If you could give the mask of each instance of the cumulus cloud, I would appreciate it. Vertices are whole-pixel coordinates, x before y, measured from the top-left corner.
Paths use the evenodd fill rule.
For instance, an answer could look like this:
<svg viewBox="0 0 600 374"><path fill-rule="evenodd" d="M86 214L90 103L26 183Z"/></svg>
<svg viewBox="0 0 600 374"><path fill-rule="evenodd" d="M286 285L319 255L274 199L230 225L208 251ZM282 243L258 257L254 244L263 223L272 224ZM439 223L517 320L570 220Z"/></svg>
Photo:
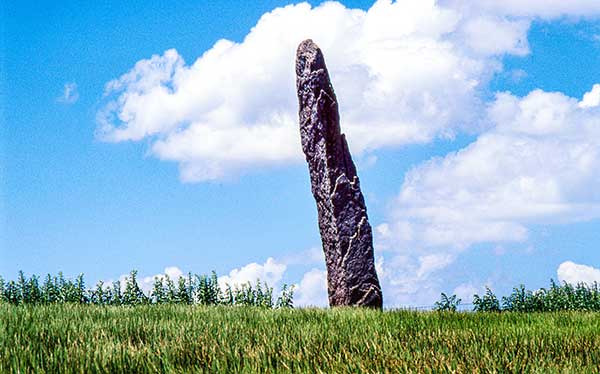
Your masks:
<svg viewBox="0 0 600 374"><path fill-rule="evenodd" d="M144 292L144 293L149 294L152 290L155 278L163 279L167 276L177 284L178 280L183 274L182 270L176 266L169 266L164 269L164 272L149 276L141 276L138 273L137 282L139 286ZM121 274L118 278L119 283L120 281L121 290L124 291L126 287L126 281L130 274ZM109 279L107 280L103 280L104 286L106 288L110 288L113 282L113 279Z"/></svg>
<svg viewBox="0 0 600 374"><path fill-rule="evenodd" d="M73 82L68 82L70 83L65 83L62 94L58 99L59 102L66 104L72 104L78 101L79 97L78 88L77 89L77 84Z"/></svg>
<svg viewBox="0 0 600 374"><path fill-rule="evenodd" d="M147 295L152 289L156 278L163 280L165 280L167 276L176 284L183 275L183 271L179 268L175 266L170 266L165 268L163 273L156 274L152 276L141 277L138 281L140 287ZM125 284L124 279L129 275L123 275L120 277L122 288Z"/></svg>
<svg viewBox="0 0 600 374"><path fill-rule="evenodd" d="M328 306L327 281L326 271L314 268L304 274L299 284L295 285L295 291L294 304L297 306L314 306L323 307Z"/></svg>
<svg viewBox="0 0 600 374"><path fill-rule="evenodd" d="M323 251L321 247L313 247L306 250L301 251L285 255L281 257L280 262L281 262L289 266L302 265L306 266L320 264L325 264L325 259Z"/></svg>
<svg viewBox="0 0 600 374"><path fill-rule="evenodd" d="M460 253L475 243L524 242L528 237L528 224L566 224L589 220L600 217L600 192L590 186L600 185L600 107L589 97L597 92L596 85L581 101L561 93L536 90L521 98L505 93L499 93L488 108L486 116L492 127L464 149L430 160L415 167L407 173L400 192L393 205L389 222L379 225L375 231L381 249L389 251L393 269L409 275L408 279L391 280L392 284L400 281L406 286L397 293L410 296L417 290L411 286L431 282L422 267L429 263L438 271L451 264ZM432 254L438 254L430 261L424 261Z"/></svg>
<svg viewBox="0 0 600 374"><path fill-rule="evenodd" d="M131 70L106 85L106 104L98 113L97 136L106 141L136 141L146 138L151 139L151 153L160 159L178 162L183 181L202 181L222 178L259 167L286 164L301 159L297 125L297 99L295 95L294 56L298 42L312 37L324 50L332 78L340 103L342 122L352 150L357 153L384 147L429 141L437 136L449 137L461 130L477 128L481 92L493 73L500 69L499 57L505 53L521 55L528 52L526 37L529 22L484 13L468 17L456 9L439 5L434 1L413 0L396 2L379 0L367 11L347 8L338 2L327 2L315 8L306 3L278 8L264 15L240 44L222 39L191 64L187 65L175 49L138 62Z"/></svg>
<svg viewBox="0 0 600 374"><path fill-rule="evenodd" d="M299 279L299 283L294 284L294 304L298 306L328 306L326 272L317 268L310 269L309 265L324 265L323 252L317 248L310 249L279 259L269 257L263 264L254 262L233 269L226 275L218 277L219 286L224 290L228 284L232 287L239 287L249 282L254 285L259 279L261 283L267 283L269 287L273 287L276 293L280 291L282 284L282 280L291 265L304 271L297 280L292 280L291 285ZM168 276L176 285L180 277L187 277L187 273L176 266L167 266L163 272L151 275L138 274L137 281L141 289L147 294L151 292L156 278L164 280ZM125 291L126 281L130 274L123 274L116 278L120 281L122 290ZM105 288L110 288L114 279L103 280Z"/></svg>
<svg viewBox="0 0 600 374"><path fill-rule="evenodd" d="M462 27L461 32L465 37L464 41L465 45L480 53L493 55L498 54L509 53L515 55L526 55L529 51L529 47L526 36L530 25L530 20L508 20L502 17L486 15L479 15L468 19Z"/></svg>
<svg viewBox="0 0 600 374"><path fill-rule="evenodd" d="M301 159L296 123L297 119L293 64L295 48L305 38L313 38L324 49L340 102L343 125L353 151L358 153L384 147L429 141L437 136L452 136L457 130L479 130L480 91L485 88L491 76L501 69L500 58L503 54L523 55L529 52L527 33L532 19L566 16L596 16L600 14L600 3L594 0L556 1L485 0L481 1L379 0L367 11L347 8L338 2L327 2L313 8L306 3L279 8L264 14L240 44L222 39L188 66L174 49L140 61L129 71L106 85L106 104L98 114L98 136L107 141L134 141L151 138L151 153L160 159L178 162L183 181L201 181L218 179L259 167L287 164Z"/></svg>
<svg viewBox="0 0 600 374"><path fill-rule="evenodd" d="M378 254L376 266L384 297L384 302L387 307L398 307L431 305L435 300L439 299L440 293L445 290L442 278L438 277L438 273L454 261L454 255L440 251L425 253L406 248L393 253Z"/></svg>
<svg viewBox="0 0 600 374"><path fill-rule="evenodd" d="M465 148L441 158L435 158L412 169L407 175L395 204L393 222L379 228L380 232L396 239L402 237L409 241L417 241L428 246L450 246L460 249L479 242L524 241L527 237L527 223L570 223L600 217L600 192L588 187L600 184L600 110L595 106L583 106L575 99L560 93L553 93L537 90L520 99L508 93L500 93L489 107L488 116L495 128L481 135L476 141Z"/></svg>
<svg viewBox="0 0 600 374"><path fill-rule="evenodd" d="M556 1L524 1L379 0L367 11L352 9L331 1L314 8L305 3L278 8L264 15L241 43L221 40L190 64L174 49L140 61L129 71L106 85L104 106L98 113L97 137L112 142L149 140L150 152L157 158L178 163L182 180L190 182L220 179L262 167L271 167L301 160L298 132L293 63L296 45L305 38L312 38L323 48L340 104L343 131L347 133L352 151L358 154L385 147L427 142L437 137L451 137L460 130L481 133L475 142L462 150L417 166L407 175L389 221L376 228L378 247L393 252L380 255L379 267L387 303L429 303L439 297L441 282L435 275L452 263L460 252L475 242L526 241L529 223L577 222L598 216L598 195L585 186L597 184L597 107L600 102L600 90L596 87L579 102L562 94L535 91L523 99L503 92L488 106L480 95L493 75L501 70L501 59L505 54L522 55L530 53L526 34L533 19L567 16L592 16L600 14L600 3L594 0ZM231 272L227 279L258 277L268 263L248 265ZM306 290L316 289L317 271L305 275ZM272 266L287 266L274 260Z"/></svg>
<svg viewBox="0 0 600 374"><path fill-rule="evenodd" d="M592 89L592 90L584 94L583 98L579 103L579 107L582 108L589 108L596 107L600 105L600 84L595 84Z"/></svg>
<svg viewBox="0 0 600 374"><path fill-rule="evenodd" d="M475 294L479 294L482 292L481 288L474 285L470 283L462 283L455 288L452 293L460 299L462 303L471 303Z"/></svg>
<svg viewBox="0 0 600 374"><path fill-rule="evenodd" d="M266 281L268 285L278 291L282 285L282 279L290 276L287 273L291 266L299 270L303 271L301 278L296 278L292 283L300 279L300 282L294 284L294 305L299 306L316 306L323 307L328 305L326 271L318 268L309 268L310 265L324 265L323 251L319 248L311 248L292 255L288 255L277 259L270 257L263 264L253 263L231 270L228 275L222 276L218 278L219 285L224 289L227 283L233 287L242 285L248 282L255 283L259 278L262 283Z"/></svg>
<svg viewBox="0 0 600 374"><path fill-rule="evenodd" d="M266 282L271 287L277 288L288 266L278 261L271 257L269 257L264 264L252 263L246 265L242 267L231 270L228 275L222 276L218 278L219 285L223 288L228 284L233 287L240 286L249 282L255 284L258 279L263 283Z"/></svg>
<svg viewBox="0 0 600 374"><path fill-rule="evenodd" d="M560 264L557 270L558 279L562 282L572 283L570 284L586 283L590 285L596 282L600 283L600 269L595 268L587 265L577 264L571 261L567 261Z"/></svg>
<svg viewBox="0 0 600 374"><path fill-rule="evenodd" d="M277 289L282 278L287 268L287 265L270 257L262 264L253 262L239 268L234 268L226 275L218 277L218 283L223 290L227 284L233 287L240 286L249 282L255 284L259 279L262 283L266 282L271 287ZM164 280L167 276L177 284L180 277L188 275L176 266L167 266L162 273L146 276L138 274L138 284L145 293L149 293L151 291L156 278ZM121 274L118 279L121 283L121 287L125 289L125 282L130 274ZM113 280L106 280L104 285L110 285Z"/></svg>
<svg viewBox="0 0 600 374"><path fill-rule="evenodd" d="M452 0L447 2L454 4L454 6L471 7L483 12L516 17L537 17L545 19L551 19L565 16L584 17L591 17L600 15L600 3L595 0L571 0L567 1L561 0L529 0L525 1L519 0L480 0L476 1L462 0Z"/></svg>

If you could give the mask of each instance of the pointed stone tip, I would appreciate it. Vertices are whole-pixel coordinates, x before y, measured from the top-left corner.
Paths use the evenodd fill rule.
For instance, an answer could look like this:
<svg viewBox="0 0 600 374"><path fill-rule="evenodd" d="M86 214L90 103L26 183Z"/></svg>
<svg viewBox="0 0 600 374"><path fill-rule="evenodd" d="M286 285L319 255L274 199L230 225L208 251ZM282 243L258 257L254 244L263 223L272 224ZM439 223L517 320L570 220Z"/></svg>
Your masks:
<svg viewBox="0 0 600 374"><path fill-rule="evenodd" d="M306 39L299 44L298 48L298 52L306 50L315 50L320 49L312 39Z"/></svg>
<svg viewBox="0 0 600 374"><path fill-rule="evenodd" d="M319 69L326 69L326 67L323 55L319 47L311 39L307 39L299 44L296 56L296 72L298 76L303 76Z"/></svg>

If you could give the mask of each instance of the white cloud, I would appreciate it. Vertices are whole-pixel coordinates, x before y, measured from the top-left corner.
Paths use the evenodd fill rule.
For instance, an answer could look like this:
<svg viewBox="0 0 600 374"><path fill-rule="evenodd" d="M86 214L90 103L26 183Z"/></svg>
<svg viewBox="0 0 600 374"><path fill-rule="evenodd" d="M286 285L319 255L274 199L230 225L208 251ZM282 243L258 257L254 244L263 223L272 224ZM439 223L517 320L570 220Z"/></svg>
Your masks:
<svg viewBox="0 0 600 374"><path fill-rule="evenodd" d="M453 290L452 294L456 295L460 300L461 298L461 303L471 303L474 295L482 292L481 286L480 288L470 283L462 283Z"/></svg>
<svg viewBox="0 0 600 374"><path fill-rule="evenodd" d="M430 252L424 255L419 250L405 249L396 253L377 254L376 267L384 298L384 305L388 307L431 306L434 301L438 300L441 292L448 292L447 287L438 273L454 261L454 255L442 252Z"/></svg>
<svg viewBox="0 0 600 374"><path fill-rule="evenodd" d="M466 37L464 41L466 45L478 52L491 55L508 53L516 55L525 55L530 52L527 40L527 34L530 24L529 20L509 20L495 16L484 15L471 18L466 21L462 29L462 31Z"/></svg>
<svg viewBox="0 0 600 374"><path fill-rule="evenodd" d="M436 275L454 261L459 252L476 242L526 241L528 223L549 222L573 222L598 216L598 196L587 187L598 184L597 108L600 92L595 88L579 102L560 93L535 91L523 99L500 93L488 111L480 96L492 75L501 70L500 60L504 54L528 54L527 30L534 17L586 16L599 15L599 1L458 1L408 0L396 2L379 0L367 11L353 10L333 1L314 8L305 3L276 9L264 15L240 44L222 39L190 65L174 49L138 62L132 70L106 85L106 105L98 114L98 137L110 142L149 140L153 156L178 163L183 181L203 181L223 178L260 167L280 165L301 160L293 68L295 48L301 40L311 37L323 48L340 104L343 129L355 154L384 147L429 141L436 137L450 137L459 131L481 131L492 128L463 150L419 165L407 175L390 221L376 228L381 248L394 251L378 264L387 305L427 303L437 299L444 282ZM228 279L254 277L263 271L266 264L250 264L229 274ZM306 283L317 278L317 273L305 273Z"/></svg>
<svg viewBox="0 0 600 374"><path fill-rule="evenodd" d="M218 282L221 288L224 289L227 283L233 287L240 286L249 282L254 285L258 279L262 283L267 282L269 286L277 289L282 278L288 266L270 257L262 264L254 263L250 263L240 268L232 269L229 274L218 277ZM148 276L144 276L138 273L137 282L141 289L147 294L151 291L156 278L164 280L167 275L176 285L180 277L187 276L178 266L169 266L164 269L164 272ZM121 283L121 287L124 291L126 279L130 274L121 274L118 279ZM104 281L105 285L110 285L112 280Z"/></svg>
<svg viewBox="0 0 600 374"><path fill-rule="evenodd" d="M586 283L590 285L596 282L600 283L600 269L595 268L590 266L579 264L574 263L570 261L567 261L560 264L557 270L558 279L562 282L572 283L570 284Z"/></svg>
<svg viewBox="0 0 600 374"><path fill-rule="evenodd" d="M258 167L279 165L301 160L297 122L297 99L295 95L294 56L298 43L305 38L313 38L324 51L340 103L342 124L354 152L358 153L383 147L431 141L436 136L451 136L460 129L476 128L481 101L478 95L493 73L500 69L499 57L506 53L522 55L528 51L526 36L528 21L505 18L490 14L464 15L454 8L437 5L435 1L411 0L395 2L379 0L367 11L347 8L336 2L327 2L314 8L305 3L278 8L264 15L240 44L222 39L189 66L174 49L138 62L132 70L106 85L107 104L98 114L98 136L107 141L151 139L151 153L160 159L178 162L183 181L201 181L219 179Z"/></svg>
<svg viewBox="0 0 600 374"><path fill-rule="evenodd" d="M163 280L168 276L176 285L180 278L184 275L181 269L175 266L170 266L166 267L163 273L156 274L152 276L141 277L138 279L138 283L141 289L147 294L152 290L156 277ZM124 288L124 280L127 275L122 275L120 278L122 286Z"/></svg>
<svg viewBox="0 0 600 374"><path fill-rule="evenodd" d="M425 254L416 258L396 254L386 255L391 261L384 261L383 255L377 255L376 260L376 266L384 296L385 307L425 305L430 305L439 298L440 292L449 292L445 285L437 276L446 266L454 261L454 256L443 252ZM322 250L319 254L315 248L302 252L302 256L313 257L305 261L300 261L294 256L286 258L282 260L270 258L263 264L251 263L238 269L233 269L228 276L219 276L219 285L224 288L226 283L240 285L249 281L254 282L259 278L263 281L267 278L267 282L277 290L280 288L282 280L291 266L295 266L305 270L308 265L323 266ZM327 280L326 270L314 267L302 274L299 282L294 284L294 305L298 307L306 307L311 306L328 307Z"/></svg>
<svg viewBox="0 0 600 374"><path fill-rule="evenodd" d="M500 58L506 54L523 55L529 52L527 32L534 17L591 16L600 14L598 1L483 1L479 2L419 0L392 1L379 0L367 11L347 8L338 2L327 2L315 8L306 3L278 8L265 14L240 43L222 39L189 66L174 49L138 62L131 71L106 84L106 104L98 113L98 136L103 140L115 142L150 138L150 153L161 159L178 163L182 180L190 182L220 179L262 167L270 167L301 161L297 123L297 100L295 96L294 55L298 43L305 38L313 38L324 50L334 85L340 101L342 124L355 154L384 147L427 142L438 136L451 137L458 131L480 131L483 127L480 118L482 106L480 94L493 74L501 70Z"/></svg>
<svg viewBox="0 0 600 374"><path fill-rule="evenodd" d="M65 83L62 94L58 99L59 102L66 104L72 104L78 101L79 97L78 88L77 89L77 84L73 82L68 82L70 83Z"/></svg>
<svg viewBox="0 0 600 374"><path fill-rule="evenodd" d="M419 266L416 272L416 275L421 278L428 276L431 273L444 268L455 260L453 258L450 254L427 254L429 255L419 256Z"/></svg>
<svg viewBox="0 0 600 374"><path fill-rule="evenodd" d="M318 248L311 248L296 255L288 256L280 260L270 257L262 264L253 262L238 268L234 268L226 275L217 277L219 285L223 291L228 284L233 288L241 286L249 282L254 286L259 279L262 284L267 283L269 287L273 287L276 296L282 286L281 282L289 266L296 266L304 269L309 265L324 265L323 251ZM314 268L303 274L299 284L295 284L294 293L294 305L299 306L328 306L327 293L326 274L324 270ZM178 266L167 266L162 273L146 276L138 272L137 282L140 287L148 296L151 291L156 278L164 280L166 275L177 285L180 277L187 277L187 273L184 273ZM130 274L121 274L118 278L121 284L122 291L125 291L126 281ZM104 287L108 288L112 286L113 279L103 280Z"/></svg>
<svg viewBox="0 0 600 374"><path fill-rule="evenodd" d="M306 250L293 253L283 256L279 261L289 266L296 265L307 265L324 264L325 260L324 253L321 247L313 247Z"/></svg>
<svg viewBox="0 0 600 374"><path fill-rule="evenodd" d="M280 259L268 258L264 264L252 263L246 265L242 267L231 270L228 275L222 276L218 278L219 285L224 289L227 283L233 287L242 285L248 282L255 283L259 278L262 283L266 282L278 292L281 286L281 281L286 273L290 266L293 266L306 269L307 265L324 265L323 251L318 248L312 248L294 255L290 255ZM299 307L306 306L315 306L324 307L328 305L326 272L320 269L313 268L303 274L300 282L294 285L294 305Z"/></svg>
<svg viewBox="0 0 600 374"><path fill-rule="evenodd" d="M439 281L432 280L463 251L476 243L525 242L528 237L528 226L532 224L561 224L574 223L600 217L600 191L592 186L600 186L600 108L592 105L582 106L578 100L562 94L536 90L521 99L507 93L500 93L489 107L487 117L493 128L479 136L476 141L457 152L453 152L442 158L435 158L415 167L407 173L399 195L393 205L389 222L379 225L375 231L379 248L392 252L385 255L391 258L387 272L403 274L398 280L388 276L390 284L401 283L403 288L394 290L396 300L410 300L420 287L439 291ZM430 266L433 272L426 271Z"/></svg>
<svg viewBox="0 0 600 374"><path fill-rule="evenodd" d="M471 7L484 12L507 16L528 17L540 17L546 19L550 19L564 16L589 17L600 15L600 3L595 0L529 0L525 1L521 0L480 0L476 1L464 0L452 0L448 2L460 6Z"/></svg>
<svg viewBox="0 0 600 374"><path fill-rule="evenodd" d="M262 283L266 282L271 287L277 288L288 266L270 257L269 257L264 264L252 263L246 265L238 269L238 268L231 270L228 275L218 277L219 284L223 289L228 284L233 287L242 285L249 282L254 285L258 279Z"/></svg>
<svg viewBox="0 0 600 374"><path fill-rule="evenodd" d="M512 81L515 83L521 82L523 79L527 78L528 74L524 70L520 69L514 69L509 72L509 75Z"/></svg>
<svg viewBox="0 0 600 374"><path fill-rule="evenodd" d="M316 306L323 307L328 306L327 281L326 271L314 268L304 274L299 284L295 286L294 304L297 306Z"/></svg>
<svg viewBox="0 0 600 374"><path fill-rule="evenodd" d="M596 107L600 105L600 84L595 84L592 89L592 90L584 94L583 98L579 103L579 107L582 108L589 108Z"/></svg>
<svg viewBox="0 0 600 374"><path fill-rule="evenodd" d="M154 284L155 278L159 278L164 280L166 274L176 285L180 277L184 275L181 269L175 266L166 267L163 273L159 273L151 276L144 276L138 273L137 276L137 282L139 286L144 292L147 296L151 291ZM119 283L120 281L121 290L124 291L126 287L126 281L130 274L129 273L125 274L121 274L118 278ZM104 286L106 288L111 288L114 279L109 279L107 280L103 280Z"/></svg>
<svg viewBox="0 0 600 374"><path fill-rule="evenodd" d="M461 250L476 242L524 241L527 237L527 225L531 223L570 223L600 217L600 192L590 187L600 184L600 109L593 107L581 107L576 99L557 93L551 93L535 90L522 99L506 93L500 93L488 111L489 119L496 127L482 135L472 144L443 158L433 159L412 169L407 175L394 207L394 218L386 226L378 228L392 241L404 236L404 242L415 242L427 246L450 246Z"/></svg>

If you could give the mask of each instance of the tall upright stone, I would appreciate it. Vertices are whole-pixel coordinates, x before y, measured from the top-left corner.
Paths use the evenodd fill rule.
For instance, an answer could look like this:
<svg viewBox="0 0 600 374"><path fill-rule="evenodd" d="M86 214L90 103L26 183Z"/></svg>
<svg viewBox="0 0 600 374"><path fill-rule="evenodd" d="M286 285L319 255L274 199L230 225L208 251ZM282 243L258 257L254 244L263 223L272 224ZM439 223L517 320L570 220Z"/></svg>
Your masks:
<svg viewBox="0 0 600 374"><path fill-rule="evenodd" d="M361 190L355 166L352 160L344 134L340 131L338 105L321 50L312 40L306 40L298 46L296 59L297 91L299 102L300 129L302 148L308 164L311 182L311 189L317 205L319 226L326 262L327 270L329 305L334 306L354 305L382 308L382 294L375 268L371 227L368 221L365 202Z"/></svg>

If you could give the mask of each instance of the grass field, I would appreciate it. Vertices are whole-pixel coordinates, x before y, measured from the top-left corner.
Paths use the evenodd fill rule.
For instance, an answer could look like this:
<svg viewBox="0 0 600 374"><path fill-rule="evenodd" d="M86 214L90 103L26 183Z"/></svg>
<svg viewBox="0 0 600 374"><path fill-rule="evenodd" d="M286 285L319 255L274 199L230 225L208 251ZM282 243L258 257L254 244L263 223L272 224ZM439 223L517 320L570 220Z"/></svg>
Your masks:
<svg viewBox="0 0 600 374"><path fill-rule="evenodd" d="M245 307L210 307L175 305L124 307L103 307L87 305L11 306L3 303L0 307L0 372L78 372L248 372L404 372L596 372L600 366L600 314L576 312L533 314L508 313L496 314L357 310L353 309L320 310L316 309L274 310Z"/></svg>

